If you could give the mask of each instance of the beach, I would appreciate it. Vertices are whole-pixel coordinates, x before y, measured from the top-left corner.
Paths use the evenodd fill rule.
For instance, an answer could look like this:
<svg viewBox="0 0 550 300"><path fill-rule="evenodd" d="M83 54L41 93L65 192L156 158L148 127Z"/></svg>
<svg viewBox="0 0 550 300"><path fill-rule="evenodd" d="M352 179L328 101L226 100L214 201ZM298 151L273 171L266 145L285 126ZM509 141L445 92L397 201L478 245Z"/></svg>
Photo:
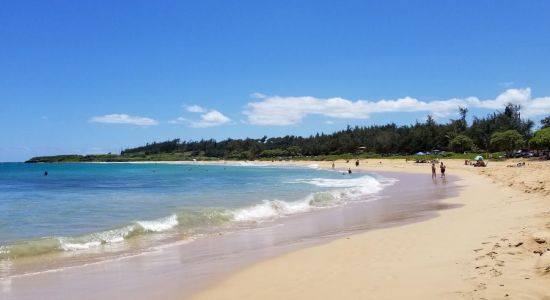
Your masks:
<svg viewBox="0 0 550 300"><path fill-rule="evenodd" d="M0 300L280 300L428 300L550 299L550 1L434 1L203 1L120 1L4 1L0 13L0 184Z"/></svg>
<svg viewBox="0 0 550 300"><path fill-rule="evenodd" d="M364 174L373 174L398 181L385 187L369 201L352 202L324 209L289 215L246 229L226 230L189 239L183 238L145 250L138 250L105 260L93 260L88 256L76 256L77 264L43 271L19 275L1 280L0 291L5 299L35 299L38 295L45 299L119 299L123 298L144 299L390 299L542 299L549 296L550 257L549 162L529 162L523 167L513 167L520 161L490 162L488 168L475 168L457 160L443 160L447 167L447 178L430 178L430 165L391 159L362 160L357 168L354 161L335 161L335 169L341 178L349 178L348 169L361 179ZM316 170L332 169L331 162L306 161L282 162L196 162L205 171L209 164L229 166L236 164L246 167L279 165L274 171L285 173L295 169L296 175L317 177ZM167 165L172 170L183 162L153 162L146 165ZM50 260L39 257L38 261L45 265L52 264ZM13 266L3 264L0 270L11 270Z"/></svg>
<svg viewBox="0 0 550 300"><path fill-rule="evenodd" d="M95 172L103 177L105 173L122 174L129 172L143 174L147 180L157 178L157 193L166 194L161 202L153 201L158 206L172 199L168 191L182 183L166 184L166 180L186 180L187 174L209 181L215 180L225 193L222 203L231 201L231 190L222 184L226 177L239 189L234 191L238 201L243 201L244 184L267 182L272 191L259 193L257 188L248 188L248 197L255 200L237 208L217 210L217 215L176 213L174 226L171 218L132 222L127 225L106 231L102 230L71 239L81 244L44 249L54 251L44 254L2 260L0 266L0 291L4 299L35 299L39 294L42 299L117 299L130 297L134 299L177 299L186 297L247 266L297 250L327 243L354 233L417 222L436 217L438 210L454 207L442 204L441 200L457 194L460 188L457 177L450 176L448 181L438 180L436 184L428 177L405 173L387 172L366 173L357 171L352 175L336 170L328 172L315 163L303 166L281 165L274 168L265 163L235 162L213 165L200 163L192 164L174 162L147 164L95 164L49 165L50 176L61 176L62 170L72 175ZM109 198L110 193L103 191L98 196L109 199L110 207L119 203L123 209L136 194L134 190L131 199L117 191L118 200ZM15 255L25 248L27 254L36 253L42 243L31 243L15 249ZM143 234L129 237L119 228L130 228ZM42 167L24 167L26 176L30 176ZM85 190L97 184L96 179L86 177ZM150 227L154 225L160 232L143 231L143 225ZM189 235L187 231L200 224L207 225L196 228L198 234ZM50 238L45 240L65 242L72 237ZM220 213L225 216L218 225L212 223ZM235 184L232 177L238 173L242 184ZM307 195L303 193L312 189L319 192ZM131 208L143 211L138 204ZM260 201L275 196L279 199ZM174 199L181 203L183 199L179 196ZM142 191L150 192L148 184ZM199 198L192 198L196 206ZM299 193L307 196L301 200ZM258 180L245 174L254 175ZM101 208L92 206L95 211Z"/></svg>
<svg viewBox="0 0 550 300"><path fill-rule="evenodd" d="M546 299L550 297L550 199L549 194L550 162L527 162L526 167L507 167L519 161L489 162L488 168L476 168L464 165L464 161L444 161L447 165L447 174L459 175L462 188L458 196L447 198L444 203L461 205L452 209L440 211L438 217L419 222L346 236L325 244L299 250L258 263L234 273L198 292L192 299L456 299ZM429 176L429 165L403 161L371 159L360 163L360 169L372 171L397 171ZM338 160L335 167L345 169L353 166ZM320 163L320 167L330 167L330 162ZM298 162L309 164L317 162Z"/></svg>

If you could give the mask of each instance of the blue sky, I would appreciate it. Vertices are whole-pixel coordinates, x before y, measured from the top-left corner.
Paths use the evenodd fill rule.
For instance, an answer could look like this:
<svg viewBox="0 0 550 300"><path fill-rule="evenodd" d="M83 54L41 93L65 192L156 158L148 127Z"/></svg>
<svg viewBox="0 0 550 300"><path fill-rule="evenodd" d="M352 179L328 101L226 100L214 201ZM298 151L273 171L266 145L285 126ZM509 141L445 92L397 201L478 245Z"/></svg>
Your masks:
<svg viewBox="0 0 550 300"><path fill-rule="evenodd" d="M117 152L122 148L174 138L185 139L276 136L289 134L308 135L319 131L332 132L346 126L393 122L408 124L432 114L443 122L456 116L456 105L468 105L472 114L482 116L501 106L506 101L522 104L526 115L537 121L550 112L550 1L206 1L4 1L0 13L0 161L21 161L36 155Z"/></svg>

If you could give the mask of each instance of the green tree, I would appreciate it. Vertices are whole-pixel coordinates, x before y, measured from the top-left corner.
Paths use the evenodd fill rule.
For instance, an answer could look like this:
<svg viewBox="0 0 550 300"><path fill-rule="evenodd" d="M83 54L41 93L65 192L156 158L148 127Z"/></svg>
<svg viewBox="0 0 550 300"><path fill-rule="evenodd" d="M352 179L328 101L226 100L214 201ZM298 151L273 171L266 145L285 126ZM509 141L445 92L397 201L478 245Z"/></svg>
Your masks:
<svg viewBox="0 0 550 300"><path fill-rule="evenodd" d="M283 150L279 149L273 149L271 150L263 150L260 154L261 157L269 157L267 158L281 157L285 156L285 154Z"/></svg>
<svg viewBox="0 0 550 300"><path fill-rule="evenodd" d="M296 146L291 146L287 148L286 152L288 156L300 156L302 155L302 151L300 147Z"/></svg>
<svg viewBox="0 0 550 300"><path fill-rule="evenodd" d="M550 126L550 116L547 116L547 117L541 120L540 123L541 121L542 128L549 128Z"/></svg>
<svg viewBox="0 0 550 300"><path fill-rule="evenodd" d="M490 143L492 147L496 150L500 150L505 151L509 154L512 154L514 150L524 145L524 140L521 134L515 130L508 130L501 132L497 132L492 135Z"/></svg>
<svg viewBox="0 0 550 300"><path fill-rule="evenodd" d="M540 130L535 133L534 137L530 140L529 141L529 147L533 149L544 150L549 150L550 148L550 127L548 127Z"/></svg>
<svg viewBox="0 0 550 300"><path fill-rule="evenodd" d="M455 152L459 153L463 153L463 152L471 149L473 145L473 140L468 137L464 135L458 135L450 141L449 146L450 149Z"/></svg>

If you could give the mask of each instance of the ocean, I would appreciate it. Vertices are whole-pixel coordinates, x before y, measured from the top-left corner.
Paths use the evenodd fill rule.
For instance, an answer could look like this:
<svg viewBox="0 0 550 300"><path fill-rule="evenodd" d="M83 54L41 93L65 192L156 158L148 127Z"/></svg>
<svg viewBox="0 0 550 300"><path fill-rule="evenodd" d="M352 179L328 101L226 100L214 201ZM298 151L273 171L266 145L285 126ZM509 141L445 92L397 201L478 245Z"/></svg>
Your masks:
<svg viewBox="0 0 550 300"><path fill-rule="evenodd" d="M149 247L180 241L191 241L206 236L270 225L281 218L344 206L348 203L377 200L380 191L393 184L396 180L369 173L352 173L320 169L315 165L296 167L241 163L211 164L187 163L183 164L95 163L34 164L14 163L0 163L0 261L16 261L43 256L54 257L101 257L130 252L138 252Z"/></svg>

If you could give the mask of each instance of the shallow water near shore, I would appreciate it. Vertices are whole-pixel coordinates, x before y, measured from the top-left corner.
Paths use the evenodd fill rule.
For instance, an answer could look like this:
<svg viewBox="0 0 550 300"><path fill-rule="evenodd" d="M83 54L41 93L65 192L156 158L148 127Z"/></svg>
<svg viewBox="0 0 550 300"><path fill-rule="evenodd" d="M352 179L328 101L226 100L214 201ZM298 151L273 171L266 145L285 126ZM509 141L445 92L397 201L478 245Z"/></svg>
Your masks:
<svg viewBox="0 0 550 300"><path fill-rule="evenodd" d="M39 293L44 298L66 299L75 298L113 298L128 297L128 291L140 291L131 294L132 298L143 299L159 296L166 298L178 298L187 295L228 272L258 260L270 257L295 249L324 242L354 232L399 224L433 216L435 210L448 207L438 201L452 195L458 190L451 176L446 184L440 179L433 181L427 176L386 173L379 175L361 173L344 179L342 173L316 170L309 168L284 168L283 173L299 172L299 178L289 178L285 175L280 185L291 187L305 182L305 187L328 189L348 190L352 190L357 187L352 181L366 176L386 182L382 188L370 193L352 193L350 198L343 198L346 203L332 202L328 205L304 209L303 205L297 213L288 213L280 209L275 211L283 212L274 217L272 212L268 217L236 226L215 226L216 230L204 231L194 236L181 234L169 236L150 234L127 239L117 251L125 255L114 256L107 260L96 259L90 253L75 256L73 251L62 253L72 257L72 265L54 263L57 259L49 259L47 255L28 260L33 262L16 266L29 275L17 276L4 276L19 263L6 259L2 266L4 278L2 282L1 291L7 299L31 299ZM265 215L265 202L257 201L236 210L245 208L248 212L259 210L261 215ZM295 190L290 192L289 203L303 201ZM47 272L32 273L37 264L42 264ZM234 213L230 224L240 224ZM307 196L313 191L309 190L305 194L308 204L313 200ZM329 187L325 186L332 179L338 180ZM304 178L304 174L315 174L310 178ZM94 290L92 294L85 293Z"/></svg>
<svg viewBox="0 0 550 300"><path fill-rule="evenodd" d="M376 200L376 194L396 180L367 174L344 174L320 170L314 167L271 167L262 165L240 164L201 165L201 164L57 164L48 165L0 164L0 260L15 262L18 266L2 277L20 275L33 271L46 271L52 268L43 263L46 259L54 263L76 264L138 253L149 248L181 240L190 240L210 234L257 227L261 223L273 221L283 217L344 205L349 202Z"/></svg>

